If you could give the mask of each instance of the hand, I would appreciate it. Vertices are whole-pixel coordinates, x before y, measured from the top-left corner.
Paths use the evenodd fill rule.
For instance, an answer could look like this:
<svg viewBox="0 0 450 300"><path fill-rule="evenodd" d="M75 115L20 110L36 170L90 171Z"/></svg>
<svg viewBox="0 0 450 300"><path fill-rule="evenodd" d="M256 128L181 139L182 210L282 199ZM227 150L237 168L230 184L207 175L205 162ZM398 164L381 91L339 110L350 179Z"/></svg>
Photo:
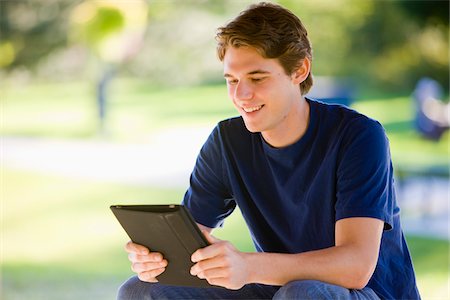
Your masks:
<svg viewBox="0 0 450 300"><path fill-rule="evenodd" d="M245 254L239 251L229 242L220 240L210 235L207 231L203 231L204 235L211 244L210 246L200 249L193 253L191 260L196 263L191 269L190 273L202 279L206 279L211 285L215 285L235 290L239 289L248 283L248 269L245 259Z"/></svg>
<svg viewBox="0 0 450 300"><path fill-rule="evenodd" d="M152 252L147 248L141 245L136 244L130 241L126 244L125 249L128 253L128 257L132 264L131 268L138 276L141 281L152 282L157 282L156 277L165 271L165 268L168 264L167 260L163 259L162 254L156 252Z"/></svg>

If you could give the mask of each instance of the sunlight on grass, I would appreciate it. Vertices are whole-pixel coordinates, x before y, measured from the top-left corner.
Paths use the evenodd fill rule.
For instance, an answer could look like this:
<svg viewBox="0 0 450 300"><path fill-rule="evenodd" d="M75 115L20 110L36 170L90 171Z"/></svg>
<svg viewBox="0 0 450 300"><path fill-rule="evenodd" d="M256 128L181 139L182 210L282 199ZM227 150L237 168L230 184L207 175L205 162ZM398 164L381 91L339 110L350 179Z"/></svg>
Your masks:
<svg viewBox="0 0 450 300"><path fill-rule="evenodd" d="M2 258L3 292L6 299L86 299L96 295L95 299L113 299L118 285L132 274L123 246L128 239L125 233L109 210L111 204L179 203L184 194L184 189L164 189L147 186L130 186L95 182L29 172L7 170L3 170L4 188L2 196L5 200L3 215ZM411 250L420 289L424 299L438 299L446 296L449 275L448 262L449 242L422 238L408 237L408 243ZM255 251L240 212L236 210L225 223L225 227L215 230L214 234L219 238L232 241L241 251Z"/></svg>
<svg viewBox="0 0 450 300"><path fill-rule="evenodd" d="M96 299L113 299L119 284L132 275L129 262L122 247L129 239L109 209L111 204L158 204L179 203L184 195L184 189L164 189L153 187L140 187L94 182L50 175L3 169L4 188L2 192L3 205L2 256L3 293L6 299L87 299L97 293ZM216 231L217 237L231 240L242 251L253 251L247 230L242 230L243 222L239 212L235 212L226 222L225 228ZM50 286L55 286L51 291L46 289Z"/></svg>
<svg viewBox="0 0 450 300"><path fill-rule="evenodd" d="M96 113L93 95L93 90L85 84L77 83L66 83L62 84L39 84L5 87L4 96L2 100L3 119L1 129L1 134L15 134L33 136L47 135L52 136L59 136L63 135L73 137L85 137L94 134L97 123L95 119Z"/></svg>
<svg viewBox="0 0 450 300"><path fill-rule="evenodd" d="M214 126L219 120L238 115L228 98L225 85L182 87L171 89L162 89L153 87L145 80L118 79L113 80L109 92L106 123L107 135L109 139L121 141L141 141L163 128L181 126ZM77 82L69 84L34 84L18 87L11 87L5 92L4 121L0 133L9 135L72 138L96 137L98 130L98 123L94 87L86 83ZM448 165L449 137L448 131L439 142L425 140L415 131L412 121L414 117L414 106L410 96L398 97L371 99L354 103L352 107L365 114L380 121L385 128L390 140L392 154L395 165L423 166L428 165Z"/></svg>
<svg viewBox="0 0 450 300"><path fill-rule="evenodd" d="M412 102L409 97L393 97L395 98L390 98L386 103L386 99L375 99L358 102L354 103L352 107L360 112L365 114L368 116L377 120L383 124L398 123L408 121L412 119L414 112L414 107Z"/></svg>
<svg viewBox="0 0 450 300"><path fill-rule="evenodd" d="M180 203L185 191L180 188L171 189L152 186L129 186L124 184L104 183L53 175L21 171L2 168L2 282L4 299L114 299L117 286L132 274L123 246L128 239L125 233L109 210L111 204L121 204ZM148 139L158 139L157 133L164 133L164 138L177 138L166 133L177 128L212 128L219 120L237 115L227 96L225 85L180 88L169 90L160 89L150 86L147 81L116 79L111 86L107 119L108 141L147 143ZM94 87L87 84L76 83L26 85L19 87L9 87L5 93L3 125L0 134L26 137L81 138L96 139L97 127ZM354 108L380 121L385 128L390 141L394 165L422 166L448 166L448 152L449 136L448 131L439 142L426 141L416 133L412 123L414 111L410 97L394 97L367 100L355 103ZM449 298L449 242L409 236L408 241L417 273L418 283L424 299L434 299ZM217 237L232 241L241 251L255 251L240 212L236 210L226 221L224 227L213 231ZM184 138L189 142L189 130Z"/></svg>
<svg viewBox="0 0 450 300"><path fill-rule="evenodd" d="M155 89L146 81L118 79L112 82L107 103L105 124L110 138L126 140L139 138L163 127L172 126L176 124L196 124L201 125L215 123L222 119L237 115L230 101L227 97L226 87L222 85L189 87L170 89ZM69 84L26 85L20 88L11 88L5 93L4 106L4 122L0 134L35 136L66 137L73 138L94 137L97 133L99 123L94 88L87 83L77 82Z"/></svg>
<svg viewBox="0 0 450 300"><path fill-rule="evenodd" d="M5 175L4 199L5 229L2 237L9 242L4 245L4 259L9 262L28 261L36 262L63 261L79 255L90 245L103 245L112 243L117 240L118 232L125 236L109 210L109 206L116 203L180 203L184 190L166 190L154 188L126 188L113 184L95 184L86 180L78 180L55 176L41 175L36 176L30 173L9 171ZM23 188L24 182L29 188Z"/></svg>
<svg viewBox="0 0 450 300"><path fill-rule="evenodd" d="M439 240L434 240L427 238L409 236L411 237L407 237L408 246L411 252L416 272L418 287L424 299L444 299L450 296L449 290L450 286L450 272L449 268L450 258L450 246L449 241Z"/></svg>

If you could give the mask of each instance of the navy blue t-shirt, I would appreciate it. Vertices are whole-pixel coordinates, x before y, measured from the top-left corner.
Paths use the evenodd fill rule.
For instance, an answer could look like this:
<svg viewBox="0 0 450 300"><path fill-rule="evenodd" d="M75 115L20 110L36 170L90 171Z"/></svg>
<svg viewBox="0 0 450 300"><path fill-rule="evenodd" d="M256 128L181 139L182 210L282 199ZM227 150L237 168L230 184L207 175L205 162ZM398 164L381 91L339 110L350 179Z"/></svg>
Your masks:
<svg viewBox="0 0 450 300"><path fill-rule="evenodd" d="M335 224L339 219L354 217L368 217L383 220L384 224L380 253L376 269L368 285L382 298L393 299L419 299L412 263L400 223L393 182L393 172L388 141L383 128L378 122L343 106L326 104L308 99L310 106L310 121L304 136L294 144L283 148L274 148L265 142L260 133L252 133L247 130L241 117L229 119L219 123L202 147L190 180L190 186L182 202L190 211L197 222L211 228L219 226L238 204L258 252L297 253L335 246Z"/></svg>

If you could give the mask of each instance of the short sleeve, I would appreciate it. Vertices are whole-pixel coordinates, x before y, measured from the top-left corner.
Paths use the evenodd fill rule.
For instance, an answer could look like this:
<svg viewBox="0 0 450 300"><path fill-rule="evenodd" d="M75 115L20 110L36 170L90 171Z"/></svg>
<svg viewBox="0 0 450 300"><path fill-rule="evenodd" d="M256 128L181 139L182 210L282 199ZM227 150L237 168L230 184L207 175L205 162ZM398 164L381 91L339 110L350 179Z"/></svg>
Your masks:
<svg viewBox="0 0 450 300"><path fill-rule="evenodd" d="M213 228L222 225L225 218L232 213L236 205L230 194L229 189L224 178L225 172L223 142L221 138L219 125L214 129L201 149L196 161L195 166L190 178L190 185L184 197L182 204L186 206L193 216L196 222L208 227Z"/></svg>
<svg viewBox="0 0 450 300"><path fill-rule="evenodd" d="M389 143L383 128L377 121L365 117L361 117L350 123L348 129L343 138L337 173L337 185L336 220L353 217L368 217L380 219L385 222L385 230L391 229L393 225L394 206L395 194L393 184L393 172L389 148Z"/></svg>

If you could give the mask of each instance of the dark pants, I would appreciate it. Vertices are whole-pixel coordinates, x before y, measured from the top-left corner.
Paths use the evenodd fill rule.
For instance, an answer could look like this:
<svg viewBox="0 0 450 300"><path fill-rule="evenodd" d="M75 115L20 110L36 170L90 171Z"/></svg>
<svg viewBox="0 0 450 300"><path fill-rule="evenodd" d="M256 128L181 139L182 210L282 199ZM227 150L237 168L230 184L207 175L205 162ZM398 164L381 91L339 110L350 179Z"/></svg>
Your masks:
<svg viewBox="0 0 450 300"><path fill-rule="evenodd" d="M365 288L361 290L350 290L339 286L311 280L293 281L281 287L269 286L257 284L250 284L245 286L239 290L230 290L222 288L198 288L169 286L156 283L148 283L140 281L136 276L131 278L120 287L117 300L172 299L273 299L277 300L294 299L348 299L357 300L368 299L372 300L380 298L369 288Z"/></svg>

